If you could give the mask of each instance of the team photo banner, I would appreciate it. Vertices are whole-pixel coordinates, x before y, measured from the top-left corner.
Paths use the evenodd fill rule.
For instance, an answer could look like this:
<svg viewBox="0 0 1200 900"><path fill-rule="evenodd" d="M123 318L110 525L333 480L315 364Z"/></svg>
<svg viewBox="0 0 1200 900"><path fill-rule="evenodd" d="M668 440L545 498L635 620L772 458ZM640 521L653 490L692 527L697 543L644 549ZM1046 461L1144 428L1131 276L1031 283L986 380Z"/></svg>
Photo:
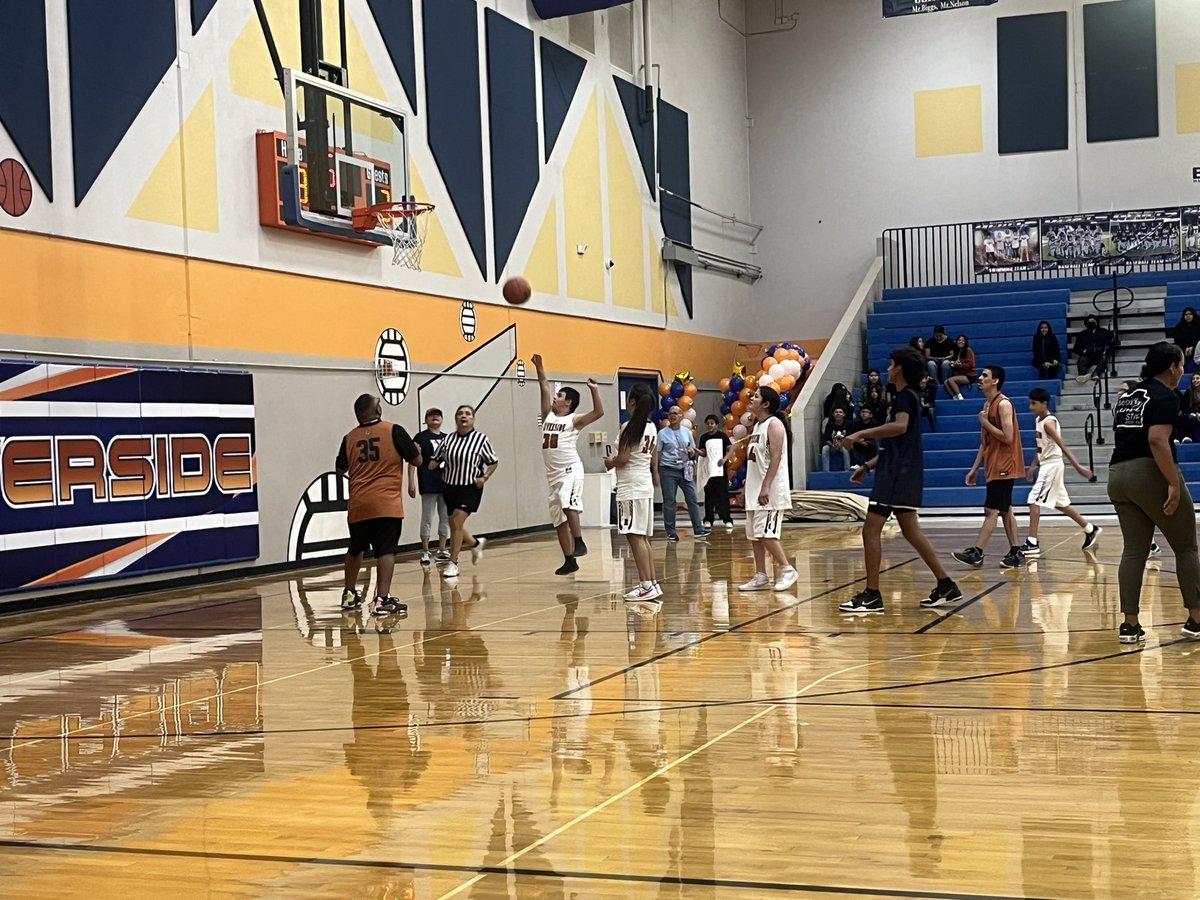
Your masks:
<svg viewBox="0 0 1200 900"><path fill-rule="evenodd" d="M1034 270L1049 271L1085 268L1100 260L1120 258L1135 266L1200 261L1200 207L1193 206L1044 217L1037 219L1013 220L976 223L972 225L974 271L977 276L1009 271Z"/></svg>
<svg viewBox="0 0 1200 900"><path fill-rule="evenodd" d="M937 12L969 7L978 7L994 5L999 0L883 0L883 14L884 18Z"/></svg>
<svg viewBox="0 0 1200 900"><path fill-rule="evenodd" d="M253 381L247 373L0 360L0 591L47 587L93 579L256 559L259 553Z"/></svg>

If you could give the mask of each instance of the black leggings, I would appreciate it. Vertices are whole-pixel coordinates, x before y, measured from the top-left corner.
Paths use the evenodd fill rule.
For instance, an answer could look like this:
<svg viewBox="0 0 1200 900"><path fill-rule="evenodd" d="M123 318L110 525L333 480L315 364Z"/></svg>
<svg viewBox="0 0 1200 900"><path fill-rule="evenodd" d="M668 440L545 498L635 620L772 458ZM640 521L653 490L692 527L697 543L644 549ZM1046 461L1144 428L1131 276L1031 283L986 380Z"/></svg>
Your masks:
<svg viewBox="0 0 1200 900"><path fill-rule="evenodd" d="M728 485L728 481L724 475L717 475L707 480L704 487L704 521L711 524L718 518L723 522L731 522Z"/></svg>

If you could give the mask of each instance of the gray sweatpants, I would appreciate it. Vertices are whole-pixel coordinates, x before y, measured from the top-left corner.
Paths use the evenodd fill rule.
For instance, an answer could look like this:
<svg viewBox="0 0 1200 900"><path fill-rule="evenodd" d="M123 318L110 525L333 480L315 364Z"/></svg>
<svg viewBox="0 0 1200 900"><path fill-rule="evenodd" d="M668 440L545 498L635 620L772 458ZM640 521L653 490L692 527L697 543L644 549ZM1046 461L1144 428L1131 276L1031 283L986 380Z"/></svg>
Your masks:
<svg viewBox="0 0 1200 900"><path fill-rule="evenodd" d="M438 535L442 538L447 538L449 534L449 518L448 511L443 494L439 493L421 494L422 513L420 527L420 537L422 541L430 541L433 533L433 518L436 509L439 521Z"/></svg>
<svg viewBox="0 0 1200 900"><path fill-rule="evenodd" d="M1200 607L1200 559L1197 552L1196 518L1192 498L1181 477L1179 505L1171 516L1165 515L1162 508L1167 496L1167 484L1153 458L1140 458L1119 463L1109 468L1108 493L1119 518L1124 547L1119 570L1120 608L1125 615L1138 615L1145 562L1149 554L1155 527L1159 529L1176 555L1177 579L1186 609Z"/></svg>

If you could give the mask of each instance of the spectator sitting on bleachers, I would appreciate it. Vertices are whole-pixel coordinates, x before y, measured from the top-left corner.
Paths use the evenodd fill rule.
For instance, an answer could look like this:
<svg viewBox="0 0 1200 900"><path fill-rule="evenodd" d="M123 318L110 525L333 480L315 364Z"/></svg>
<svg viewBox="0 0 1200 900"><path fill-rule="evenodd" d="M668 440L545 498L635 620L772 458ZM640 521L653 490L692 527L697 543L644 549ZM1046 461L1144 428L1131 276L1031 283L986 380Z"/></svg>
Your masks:
<svg viewBox="0 0 1200 900"><path fill-rule="evenodd" d="M855 465L863 465L875 457L878 451L874 440L867 439L855 444L851 451L851 456ZM848 433L854 433L875 427L878 422L875 417L872 408L864 403L860 411L859 416L850 429Z"/></svg>
<svg viewBox="0 0 1200 900"><path fill-rule="evenodd" d="M868 375L868 381L861 394L860 406L872 409L873 418L876 423L882 423L886 421L887 414L889 407L888 396L879 378L879 374L877 370L872 369Z"/></svg>
<svg viewBox="0 0 1200 900"><path fill-rule="evenodd" d="M853 410L855 405L852 393L844 383L835 383L823 403L823 427L826 420L830 419L835 408L839 407L846 411Z"/></svg>
<svg viewBox="0 0 1200 900"><path fill-rule="evenodd" d="M976 364L974 351L970 348L968 338L964 333L956 337L954 353L951 362L953 373L944 383L945 388L950 397L956 400L963 400L962 390L974 382L977 376Z"/></svg>
<svg viewBox="0 0 1200 900"><path fill-rule="evenodd" d="M1085 328L1077 336L1072 351L1078 358L1078 376L1075 381L1081 384L1094 379L1104 374L1107 354L1111 344L1111 333L1106 329L1100 327L1096 316L1088 316L1085 320Z"/></svg>
<svg viewBox="0 0 1200 900"><path fill-rule="evenodd" d="M850 428L846 410L839 406L834 408L830 417L824 428L823 443L820 452L822 471L831 472L831 464L830 455L831 451L837 451L842 454L845 470L849 471L851 464L851 459L849 451L841 446L841 440L848 432Z"/></svg>
<svg viewBox="0 0 1200 900"><path fill-rule="evenodd" d="M1180 389L1181 396L1180 415L1174 434L1175 443L1191 443L1195 441L1200 430L1200 372L1181 382Z"/></svg>
<svg viewBox="0 0 1200 900"><path fill-rule="evenodd" d="M951 363L955 348L954 342L949 339L943 325L936 325L930 342L926 342L925 351L929 374L939 383L943 383L952 374Z"/></svg>
<svg viewBox="0 0 1200 900"><path fill-rule="evenodd" d="M1168 337L1183 350L1185 363L1185 371L1191 372L1195 369L1194 355L1197 345L1200 341L1200 318L1193 307L1188 306L1183 309L1180 319L1174 327L1168 331Z"/></svg>
<svg viewBox="0 0 1200 900"><path fill-rule="evenodd" d="M1043 320L1039 324L1032 341L1032 360L1036 378L1058 380L1061 376L1061 350L1059 342L1049 322Z"/></svg>
<svg viewBox="0 0 1200 900"><path fill-rule="evenodd" d="M936 380L927 375L922 381L918 391L921 401L921 416L928 419L934 432L938 430L935 404L938 387Z"/></svg>
<svg viewBox="0 0 1200 900"><path fill-rule="evenodd" d="M925 357L925 350L926 346L924 338L920 336L913 336L909 342L909 346L919 351Z"/></svg>

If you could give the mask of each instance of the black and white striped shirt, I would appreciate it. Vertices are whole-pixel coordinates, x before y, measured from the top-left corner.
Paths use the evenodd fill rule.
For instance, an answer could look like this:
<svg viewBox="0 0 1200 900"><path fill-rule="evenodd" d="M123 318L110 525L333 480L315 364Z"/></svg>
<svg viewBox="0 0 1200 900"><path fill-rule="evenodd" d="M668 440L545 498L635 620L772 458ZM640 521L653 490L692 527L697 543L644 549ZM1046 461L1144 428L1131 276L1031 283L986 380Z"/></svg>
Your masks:
<svg viewBox="0 0 1200 900"><path fill-rule="evenodd" d="M471 485L477 479L482 477L486 466L498 462L487 436L477 431L472 431L465 435L454 432L449 433L441 443L432 458L443 464L442 473L445 484L461 487Z"/></svg>

